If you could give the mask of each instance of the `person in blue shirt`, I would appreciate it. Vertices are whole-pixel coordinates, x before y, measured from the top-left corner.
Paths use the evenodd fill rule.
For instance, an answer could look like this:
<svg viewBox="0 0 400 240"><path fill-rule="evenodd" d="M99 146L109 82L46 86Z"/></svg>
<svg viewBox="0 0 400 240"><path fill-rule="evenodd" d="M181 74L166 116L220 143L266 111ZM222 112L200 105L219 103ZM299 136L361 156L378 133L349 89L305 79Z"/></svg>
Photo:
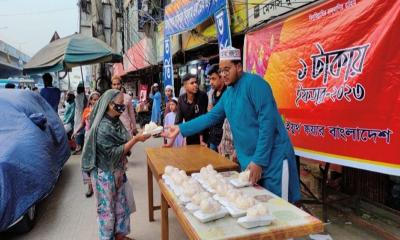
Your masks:
<svg viewBox="0 0 400 240"><path fill-rule="evenodd" d="M55 111L57 114L58 112L58 107L60 100L61 93L59 89L52 86L52 83L53 79L51 75L52 74L46 73L42 76L43 82L45 87L40 91L40 95L48 102Z"/></svg>
<svg viewBox="0 0 400 240"><path fill-rule="evenodd" d="M241 170L250 170L250 180L253 184L257 183L277 195L293 203L300 201L300 186L294 150L275 102L270 85L260 76L244 72L240 59L240 50L231 47L221 50L219 67L221 76L228 87L216 105L206 114L185 123L170 128L164 135L170 138L175 138L180 132L184 137L192 135L212 126L221 121L226 117L230 123L234 141L234 145Z"/></svg>
<svg viewBox="0 0 400 240"><path fill-rule="evenodd" d="M152 93L149 97L153 100L152 109L151 121L157 124L160 124L161 122L161 103L162 99L161 94L159 91L159 87L157 83L154 83L153 87L152 88Z"/></svg>

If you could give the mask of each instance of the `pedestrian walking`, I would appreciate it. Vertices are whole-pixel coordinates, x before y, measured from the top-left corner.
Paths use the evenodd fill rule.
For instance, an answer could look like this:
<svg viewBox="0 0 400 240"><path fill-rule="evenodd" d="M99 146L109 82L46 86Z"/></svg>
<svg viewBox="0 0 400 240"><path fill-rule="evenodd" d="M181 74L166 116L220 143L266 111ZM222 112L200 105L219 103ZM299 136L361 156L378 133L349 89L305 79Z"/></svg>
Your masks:
<svg viewBox="0 0 400 240"><path fill-rule="evenodd" d="M136 125L136 118L134 109L132 105L132 97L124 92L124 88L122 86L122 80L119 76L115 76L113 77L112 78L112 88L115 89L119 90L123 92L124 100L124 105L126 106L125 111L121 114L120 119L127 130L132 137L138 133Z"/></svg>
<svg viewBox="0 0 400 240"><path fill-rule="evenodd" d="M161 94L159 91L159 85L156 83L154 83L152 87L152 94L150 94L150 97L153 101L152 106L152 110L151 121L157 124L160 124L161 122Z"/></svg>
<svg viewBox="0 0 400 240"><path fill-rule="evenodd" d="M214 125L227 117L230 124L234 139L235 148L240 166L242 170L250 169L250 180L253 184L257 183L279 196L293 203L300 201L300 187L297 166L295 159L294 150L276 105L271 88L267 82L259 76L254 74L243 72L240 55L240 50L232 48L226 48L220 51L220 74L225 83L229 86L217 105L208 113L191 121L176 126L170 127L168 135L173 138L180 133L184 136L190 136Z"/></svg>
<svg viewBox="0 0 400 240"><path fill-rule="evenodd" d="M76 138L76 137L82 129L85 129L85 145L90 131L90 126L89 117L91 113L94 106L100 97L100 93L95 91L89 95L89 99L87 107L84 110L82 116L81 122L77 129L74 129L74 134L73 132L72 138ZM93 190L89 172L82 171L83 180L84 184L88 186L87 192L85 193L86 197L91 197L93 194ZM83 158L81 161L83 162Z"/></svg>
<svg viewBox="0 0 400 240"><path fill-rule="evenodd" d="M180 96L178 100L178 107L176 115L176 119L175 124L179 124L184 121L186 122L191 120L207 112L208 100L207 94L203 92L198 89L197 76L190 74L188 74L183 77L183 80L186 93ZM186 136L186 145L200 144L207 147L206 139L207 131L201 131Z"/></svg>
<svg viewBox="0 0 400 240"><path fill-rule="evenodd" d="M55 111L58 115L58 107L60 100L61 93L59 89L52 86L53 79L51 74L49 73L45 73L42 77L45 88L41 89L40 94L51 106Z"/></svg>
<svg viewBox="0 0 400 240"><path fill-rule="evenodd" d="M73 129L74 124L75 106L75 97L74 93L70 92L68 92L66 98L66 103L64 115L63 120L64 127L66 134L69 134Z"/></svg>
<svg viewBox="0 0 400 240"><path fill-rule="evenodd" d="M77 89L77 95L75 99L75 106L74 127L74 132L77 132L75 139L76 143L76 148L74 154L78 154L82 151L82 147L84 143L84 139L85 131L83 127L79 132L75 131L75 129L78 129L81 122L83 111L86 106L88 101L87 100L83 83L82 82L78 84Z"/></svg>
<svg viewBox="0 0 400 240"><path fill-rule="evenodd" d="M119 116L125 111L124 96L119 90L111 89L105 92L94 107L90 115L90 121L91 127L88 139L83 151L82 162L82 171L90 172L91 180L95 187L94 191L97 201L97 207L99 230L99 238L102 240L117 239L131 239L126 237L130 232L130 216L131 210L128 205L125 187L126 178L124 178L126 169L127 155L129 155L132 147L138 142L143 142L151 136L139 135L131 137L121 121Z"/></svg>

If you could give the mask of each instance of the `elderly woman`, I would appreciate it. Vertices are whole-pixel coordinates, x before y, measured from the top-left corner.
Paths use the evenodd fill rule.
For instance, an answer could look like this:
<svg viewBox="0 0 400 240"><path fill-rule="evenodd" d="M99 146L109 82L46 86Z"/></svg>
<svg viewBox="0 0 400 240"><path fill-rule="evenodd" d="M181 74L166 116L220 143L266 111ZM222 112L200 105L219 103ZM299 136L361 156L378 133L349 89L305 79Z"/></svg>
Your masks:
<svg viewBox="0 0 400 240"><path fill-rule="evenodd" d="M131 239L125 236L130 233L130 210L127 203L126 194L124 184L125 181L126 157L135 143L147 140L150 136L141 135L137 135L131 138L129 134L118 117L125 111L124 98L123 93L115 89L110 89L105 92L94 107L90 116L90 134L84 147L82 161L82 167L83 171L89 172L95 187L94 190L98 202L97 206L99 229L99 238L104 240L117 239Z"/></svg>

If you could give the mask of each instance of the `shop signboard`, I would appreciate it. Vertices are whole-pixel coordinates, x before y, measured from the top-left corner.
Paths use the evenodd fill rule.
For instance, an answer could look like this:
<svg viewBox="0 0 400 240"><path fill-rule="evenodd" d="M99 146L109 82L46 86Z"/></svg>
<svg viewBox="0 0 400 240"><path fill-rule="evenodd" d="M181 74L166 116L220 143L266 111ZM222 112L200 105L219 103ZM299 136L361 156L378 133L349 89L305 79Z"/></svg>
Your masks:
<svg viewBox="0 0 400 240"><path fill-rule="evenodd" d="M217 30L217 37L219 45L219 49L222 49L227 47L232 46L231 36L229 20L229 13L228 8L224 7L217 12L214 17Z"/></svg>
<svg viewBox="0 0 400 240"><path fill-rule="evenodd" d="M188 32L182 33L182 49L185 51L190 50L208 43L216 40L217 33L216 24L212 21L205 21L196 27L195 29L197 33ZM231 29L233 33L239 33L243 31L247 28L247 10L246 6L247 0L239 1L230 1L232 4L232 13L228 15L230 15L230 23Z"/></svg>
<svg viewBox="0 0 400 240"><path fill-rule="evenodd" d="M400 36L400 1L358 0L330 0L283 20L246 35L245 46L245 60L244 65L247 71L259 74L271 85L279 110L295 149L297 155L314 159L377 172L400 176L400 80L400 53L398 49L398 36Z"/></svg>
<svg viewBox="0 0 400 240"><path fill-rule="evenodd" d="M218 30L217 34L219 42L219 49L231 46L231 40L228 7L227 0L200 0L196 1L184 0L176 0L168 5L165 9L164 49L163 76L164 85L173 85L174 82L173 77L173 69L170 37L175 34L184 32L192 29L206 20L211 16L214 15Z"/></svg>
<svg viewBox="0 0 400 240"><path fill-rule="evenodd" d="M173 85L174 81L173 80L173 68L172 57L170 40L170 36L165 36L164 39L164 52L163 71L163 79L164 87L168 85L174 86Z"/></svg>
<svg viewBox="0 0 400 240"><path fill-rule="evenodd" d="M274 18L281 15L304 6L313 2L316 2L316 0L249 0L248 9L248 23L250 27L255 25Z"/></svg>
<svg viewBox="0 0 400 240"><path fill-rule="evenodd" d="M161 62L163 61L164 49L164 21L157 26L156 39L156 50L157 62ZM170 41L172 53L172 55L176 54L181 48L179 40L179 35L172 35L174 36L170 36Z"/></svg>
<svg viewBox="0 0 400 240"><path fill-rule="evenodd" d="M179 33L190 30L194 28L199 24L205 21L215 13L226 5L226 0L199 0L195 1L187 0L176 0L166 6L165 11L165 35L171 35Z"/></svg>

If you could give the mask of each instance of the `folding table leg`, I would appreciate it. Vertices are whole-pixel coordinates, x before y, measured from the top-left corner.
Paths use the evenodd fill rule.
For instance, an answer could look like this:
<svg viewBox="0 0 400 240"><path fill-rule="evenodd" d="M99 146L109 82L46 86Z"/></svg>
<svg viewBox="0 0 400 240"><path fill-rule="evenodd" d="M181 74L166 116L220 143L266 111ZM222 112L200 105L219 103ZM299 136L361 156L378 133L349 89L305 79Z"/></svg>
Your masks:
<svg viewBox="0 0 400 240"><path fill-rule="evenodd" d="M154 221L154 209L153 192L153 175L152 173L149 165L147 165L147 171L148 189L148 205L149 221L152 222Z"/></svg>
<svg viewBox="0 0 400 240"><path fill-rule="evenodd" d="M168 203L163 195L161 193L161 228L162 240L168 240L169 238L169 231L168 212Z"/></svg>

